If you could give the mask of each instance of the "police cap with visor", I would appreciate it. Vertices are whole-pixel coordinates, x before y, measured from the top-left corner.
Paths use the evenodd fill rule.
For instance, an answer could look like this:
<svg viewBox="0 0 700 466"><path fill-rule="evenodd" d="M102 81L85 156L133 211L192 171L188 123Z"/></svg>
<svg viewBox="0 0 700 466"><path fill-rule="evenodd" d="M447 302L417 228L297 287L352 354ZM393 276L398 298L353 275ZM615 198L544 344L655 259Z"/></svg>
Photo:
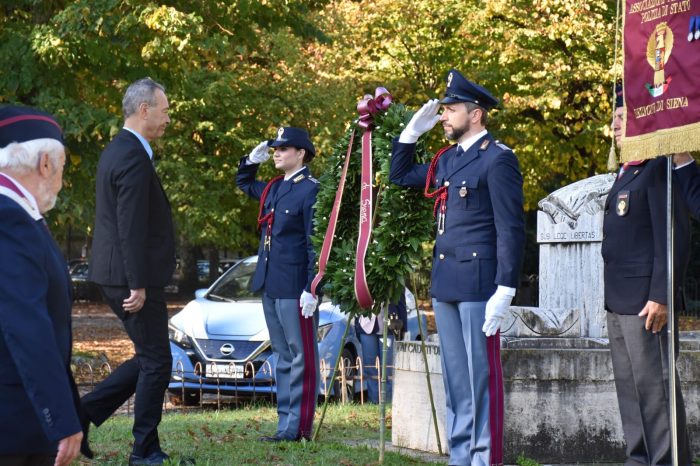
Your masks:
<svg viewBox="0 0 700 466"><path fill-rule="evenodd" d="M447 85L444 98L439 102L442 104L450 104L464 102L470 102L480 106L487 110L497 106L499 102L488 90L481 86L468 80L458 70L452 69L448 73L446 79Z"/></svg>
<svg viewBox="0 0 700 466"><path fill-rule="evenodd" d="M311 157L315 157L315 149L310 139L307 131L303 129L294 127L282 127L278 130L276 139L268 140L269 147L293 147L299 149L305 149L309 153Z"/></svg>

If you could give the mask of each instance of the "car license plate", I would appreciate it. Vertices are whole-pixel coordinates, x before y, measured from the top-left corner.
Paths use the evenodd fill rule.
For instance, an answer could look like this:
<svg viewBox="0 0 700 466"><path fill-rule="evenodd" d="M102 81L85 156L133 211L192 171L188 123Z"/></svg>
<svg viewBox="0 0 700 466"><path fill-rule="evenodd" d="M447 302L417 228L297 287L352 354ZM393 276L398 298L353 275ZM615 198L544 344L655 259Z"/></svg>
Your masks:
<svg viewBox="0 0 700 466"><path fill-rule="evenodd" d="M207 377L212 377L226 379L240 379L244 378L244 366L242 365L227 364L221 363L223 364L206 364L206 373Z"/></svg>

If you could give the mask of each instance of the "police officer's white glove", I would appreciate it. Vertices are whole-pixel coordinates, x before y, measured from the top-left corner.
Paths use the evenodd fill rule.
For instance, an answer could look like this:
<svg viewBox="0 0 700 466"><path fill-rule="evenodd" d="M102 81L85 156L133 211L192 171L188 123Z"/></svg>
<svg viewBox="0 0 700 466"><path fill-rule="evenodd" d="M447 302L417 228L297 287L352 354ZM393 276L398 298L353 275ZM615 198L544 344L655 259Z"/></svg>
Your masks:
<svg viewBox="0 0 700 466"><path fill-rule="evenodd" d="M316 309L317 305L317 298L307 291L303 291L300 297L300 301L301 311L302 315L306 318L312 317Z"/></svg>
<svg viewBox="0 0 700 466"><path fill-rule="evenodd" d="M508 287L499 285L496 291L487 302L485 310L485 322L482 328L487 337L494 335L499 331L502 322L508 310L516 291L515 288Z"/></svg>
<svg viewBox="0 0 700 466"><path fill-rule="evenodd" d="M432 99L422 106L413 116L399 137L399 143L415 143L419 137L433 128L440 119L440 115L438 113L441 105L437 99Z"/></svg>
<svg viewBox="0 0 700 466"><path fill-rule="evenodd" d="M262 163L266 161L270 158L269 146L267 141L263 141L257 146L253 150L248 156L248 161L253 164L258 164Z"/></svg>

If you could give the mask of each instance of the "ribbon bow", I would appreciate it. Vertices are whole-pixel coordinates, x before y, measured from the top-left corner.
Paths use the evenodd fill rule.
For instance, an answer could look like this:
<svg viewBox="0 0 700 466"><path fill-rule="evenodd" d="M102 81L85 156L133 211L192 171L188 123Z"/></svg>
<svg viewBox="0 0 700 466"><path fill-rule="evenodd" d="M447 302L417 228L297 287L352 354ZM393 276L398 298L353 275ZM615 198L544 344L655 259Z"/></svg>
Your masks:
<svg viewBox="0 0 700 466"><path fill-rule="evenodd" d="M373 117L378 111L384 111L388 109L392 102L392 97L388 90L383 87L376 87L374 99L370 94L365 95L363 99L358 103L357 108L360 115L358 125L364 129L370 129L373 124L374 124Z"/></svg>

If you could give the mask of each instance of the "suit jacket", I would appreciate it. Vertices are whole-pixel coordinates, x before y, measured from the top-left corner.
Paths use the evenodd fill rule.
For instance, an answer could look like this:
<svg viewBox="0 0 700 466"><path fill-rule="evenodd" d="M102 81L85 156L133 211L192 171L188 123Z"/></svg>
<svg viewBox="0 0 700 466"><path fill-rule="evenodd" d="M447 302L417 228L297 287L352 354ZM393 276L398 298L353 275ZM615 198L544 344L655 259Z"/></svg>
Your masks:
<svg viewBox="0 0 700 466"><path fill-rule="evenodd" d="M605 302L607 310L620 314L639 314L648 300L667 305L667 237L666 230L667 194L666 169L667 161L663 158L657 158L636 166L629 166L625 173L616 179L605 202L602 248L604 267ZM674 276L677 293L676 307L683 307L681 290L688 262L690 243L688 210L680 194L676 189L674 198L675 218L675 239Z"/></svg>
<svg viewBox="0 0 700 466"><path fill-rule="evenodd" d="M487 133L459 157L455 157L456 145L441 156L436 169L433 187L448 186L448 195L444 234L437 234L433 254L431 295L441 302L484 301L491 297L499 285L517 288L523 259L525 234L524 223L522 177L516 157L510 149L498 143ZM397 185L424 188L429 164L414 164L415 144L404 144L394 140L389 179Z"/></svg>
<svg viewBox="0 0 700 466"><path fill-rule="evenodd" d="M101 285L122 286L134 289L153 287L163 287L170 282L175 265L174 232L170 206L159 179L144 147L134 134L122 129L103 151L98 164L96 180L96 220L89 269L89 279Z"/></svg>
<svg viewBox="0 0 700 466"><path fill-rule="evenodd" d="M0 455L17 454L51 454L56 452L58 440L81 431L76 408L78 396L70 367L72 339L71 326L72 295L67 265L39 214L32 216L28 208L24 208L10 197L0 194L0 255L2 262L0 275Z"/></svg>
<svg viewBox="0 0 700 466"><path fill-rule="evenodd" d="M311 177L308 166L289 180L281 180L273 184L265 200L263 215L274 209L274 219L272 228L271 243L269 250L265 248L266 223L262 226L256 270L250 286L253 291L264 289L265 293L272 298L298 299L303 291L310 291L311 283L315 275L315 252L310 238L313 232L313 208L319 188L318 181ZM236 179L237 186L250 197L259 200L267 183L255 180L259 164L247 164L244 157L240 163Z"/></svg>
<svg viewBox="0 0 700 466"><path fill-rule="evenodd" d="M695 161L688 165L673 171L673 178L676 185L682 194L684 201L688 207L690 212L696 219L700 219L700 168Z"/></svg>

